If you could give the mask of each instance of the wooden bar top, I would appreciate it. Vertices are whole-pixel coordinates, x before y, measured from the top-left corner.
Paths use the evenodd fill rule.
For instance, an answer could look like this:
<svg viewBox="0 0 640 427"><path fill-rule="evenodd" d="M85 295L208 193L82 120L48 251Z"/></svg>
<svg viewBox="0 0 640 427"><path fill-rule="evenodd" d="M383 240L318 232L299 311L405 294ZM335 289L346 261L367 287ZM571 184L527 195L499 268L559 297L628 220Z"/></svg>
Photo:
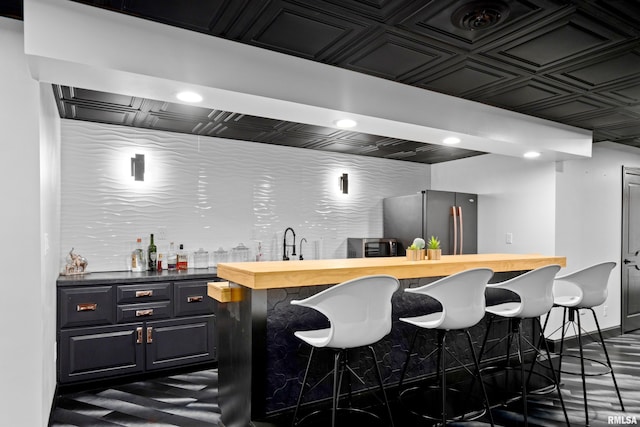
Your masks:
<svg viewBox="0 0 640 427"><path fill-rule="evenodd" d="M217 267L217 277L254 289L269 289L334 284L366 275L385 274L394 276L400 279L447 276L471 268L487 267L497 272L531 270L545 265L556 264L566 267L566 258L559 256L547 256L536 254L471 254L443 256L440 260L409 261L404 257L360 258L316 260L221 263Z"/></svg>

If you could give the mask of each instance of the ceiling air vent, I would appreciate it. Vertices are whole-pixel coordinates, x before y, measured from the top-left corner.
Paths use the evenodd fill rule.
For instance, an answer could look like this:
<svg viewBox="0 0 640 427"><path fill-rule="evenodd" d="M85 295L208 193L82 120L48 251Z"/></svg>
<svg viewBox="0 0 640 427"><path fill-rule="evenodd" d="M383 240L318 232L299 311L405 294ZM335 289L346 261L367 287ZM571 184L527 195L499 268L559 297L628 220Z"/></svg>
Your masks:
<svg viewBox="0 0 640 427"><path fill-rule="evenodd" d="M509 14L509 6L505 3L501 1L474 1L461 6L452 14L452 23L458 28L471 31L484 30L494 27L505 21Z"/></svg>

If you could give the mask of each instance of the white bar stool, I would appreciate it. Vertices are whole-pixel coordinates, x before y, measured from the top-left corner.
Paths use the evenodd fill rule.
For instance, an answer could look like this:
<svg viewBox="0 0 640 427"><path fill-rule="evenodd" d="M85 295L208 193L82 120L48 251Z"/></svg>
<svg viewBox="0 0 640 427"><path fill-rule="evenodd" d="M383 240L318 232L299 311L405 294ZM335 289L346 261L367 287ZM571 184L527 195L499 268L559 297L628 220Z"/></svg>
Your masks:
<svg viewBox="0 0 640 427"><path fill-rule="evenodd" d="M343 375L345 370L364 383L348 364L348 349L367 346L371 352L379 385L392 427L393 421L376 355L372 345L390 333L392 325L392 312L391 297L400 285L397 278L385 275L374 275L355 279L335 285L303 300L293 300L290 304L311 308L326 316L330 324L328 328L315 330L297 331L294 335L311 346L311 350L293 417L292 425L296 426L314 413L308 415L298 422L297 418L315 348L329 348L334 350L333 383L331 426L335 427ZM356 408L339 408L352 410Z"/></svg>
<svg viewBox="0 0 640 427"><path fill-rule="evenodd" d="M508 343L506 351L507 365L511 348L512 334L517 335L517 348L520 367L521 395L523 406L524 425L528 426L527 399L527 384L530 374L525 380L525 368L523 346L523 342L527 342L530 348L540 354L540 349L523 337L521 325L523 319L533 319L540 333L539 342L543 344L553 381L559 397L567 426L570 426L568 417L555 371L552 365L547 343L542 334L543 330L541 326L539 317L549 312L553 305L553 295L552 291L555 276L561 268L559 265L548 265L522 274L513 278L499 283L487 285L487 289L501 289L511 291L517 296L519 301L499 303L495 305L487 306L486 311L492 315L510 319L510 332L507 337ZM480 353L481 359L488 338L493 318L491 317Z"/></svg>
<svg viewBox="0 0 640 427"><path fill-rule="evenodd" d="M563 307L563 322L559 357L560 361L560 373L574 373L562 370L563 348L567 330L571 325L578 338L582 382L585 419L585 425L589 426L589 418L587 400L585 364L585 359L604 366L608 368L606 372L597 373L592 375L600 375L610 373L613 381L622 411L625 411L624 406L608 353L604 342L597 317L593 308L605 303L608 293L607 284L611 272L616 265L615 261L600 263L561 277L556 277L553 288L554 300L554 307ZM599 360L585 358L583 352L583 331L595 342L599 343L603 349L607 364ZM583 309L591 311L598 332L599 342L581 327L580 312Z"/></svg>
<svg viewBox="0 0 640 427"><path fill-rule="evenodd" d="M483 395L485 410L472 415L469 419L474 419L488 413L493 427L493 420L484 384L480 375L480 371L472 339L468 329L482 320L485 314L485 288L487 283L493 275L493 270L486 268L476 268L457 273L420 287L404 289L408 293L425 295L435 299L442 305L442 310L434 313L414 317L400 318L401 321L411 324L417 327L411 342L401 376L399 386L401 387L415 342L419 331L425 329L438 331L438 348L423 359L427 359L437 352L438 362L438 372L441 391L441 399L439 403L439 414L437 418L425 413L420 415L426 418L434 420L441 420L443 425L455 419L464 419L467 414L450 418L447 409L446 356L447 352L459 361L447 346L446 339L447 333L460 330L464 331L467 337L475 368L475 377L480 383ZM403 391L400 396L402 401L404 395L418 389L414 387ZM461 364L466 371L471 372L467 367ZM423 402L426 406L432 402Z"/></svg>

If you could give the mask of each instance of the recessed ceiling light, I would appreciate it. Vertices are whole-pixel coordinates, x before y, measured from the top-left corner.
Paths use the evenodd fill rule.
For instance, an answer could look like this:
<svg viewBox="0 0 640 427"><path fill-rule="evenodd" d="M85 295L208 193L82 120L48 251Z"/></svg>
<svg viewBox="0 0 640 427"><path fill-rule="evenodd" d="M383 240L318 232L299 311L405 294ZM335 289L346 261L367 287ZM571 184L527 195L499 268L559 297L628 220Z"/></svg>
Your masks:
<svg viewBox="0 0 640 427"><path fill-rule="evenodd" d="M335 121L335 125L340 128L351 128L356 126L357 124L358 123L354 120L350 119L341 119Z"/></svg>
<svg viewBox="0 0 640 427"><path fill-rule="evenodd" d="M542 154L539 152L534 151L530 151L525 153L524 153L523 157L528 158L536 158L540 156Z"/></svg>
<svg viewBox="0 0 640 427"><path fill-rule="evenodd" d="M197 103L202 101L203 97L197 93L189 91L182 91L184 92L179 92L176 96L180 101L192 103Z"/></svg>
<svg viewBox="0 0 640 427"><path fill-rule="evenodd" d="M455 137L446 137L442 142L447 145L454 145L460 143L461 140L459 138Z"/></svg>

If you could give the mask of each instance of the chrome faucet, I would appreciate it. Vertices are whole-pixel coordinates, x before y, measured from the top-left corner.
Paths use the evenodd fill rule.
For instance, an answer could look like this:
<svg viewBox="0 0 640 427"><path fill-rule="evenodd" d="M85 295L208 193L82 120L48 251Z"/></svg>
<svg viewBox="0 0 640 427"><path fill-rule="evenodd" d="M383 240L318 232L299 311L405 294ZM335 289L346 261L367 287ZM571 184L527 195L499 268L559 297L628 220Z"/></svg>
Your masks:
<svg viewBox="0 0 640 427"><path fill-rule="evenodd" d="M292 254L291 255L295 257L296 255L296 249L295 238L296 238L294 230L290 227L289 227L285 229L283 240L283 260L288 260L290 259L287 252L287 246L292 246L293 250ZM290 230L293 235L293 245L287 245L287 234Z"/></svg>
<svg viewBox="0 0 640 427"><path fill-rule="evenodd" d="M307 242L306 238L302 238L300 241L300 249L299 260L304 260L302 252L302 246L303 242Z"/></svg>

